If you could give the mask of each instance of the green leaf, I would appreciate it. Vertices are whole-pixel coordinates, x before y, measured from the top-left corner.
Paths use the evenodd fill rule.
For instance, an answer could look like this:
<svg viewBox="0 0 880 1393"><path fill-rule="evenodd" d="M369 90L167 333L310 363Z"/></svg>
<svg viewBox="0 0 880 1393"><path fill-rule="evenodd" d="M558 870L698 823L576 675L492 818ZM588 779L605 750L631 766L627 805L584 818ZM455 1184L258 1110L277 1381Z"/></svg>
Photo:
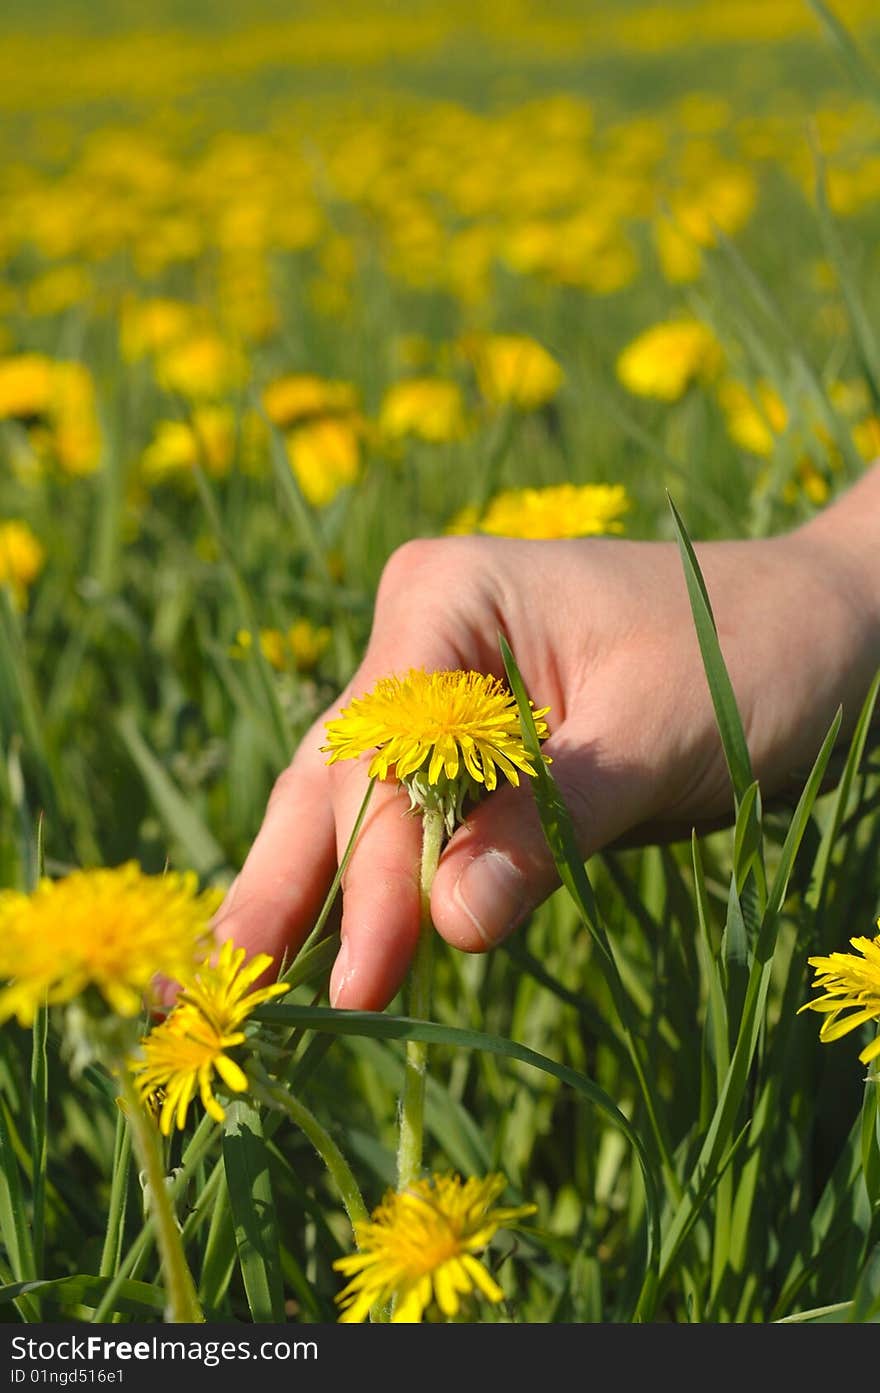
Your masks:
<svg viewBox="0 0 880 1393"><path fill-rule="evenodd" d="M704 579L692 544L674 502L668 498L686 581L695 627L724 752L737 804L743 800L754 781L747 744L735 697L719 643L716 625Z"/></svg>
<svg viewBox="0 0 880 1393"><path fill-rule="evenodd" d="M169 832L178 844L180 854L185 857L188 864L202 876L207 876L226 865L226 857L224 851L194 810L191 799L184 796L142 737L139 732L133 711L123 709L116 718L116 726L132 759L139 771L150 795Z"/></svg>
<svg viewBox="0 0 880 1393"><path fill-rule="evenodd" d="M655 1271L659 1238L659 1212L657 1191L648 1157L640 1136L607 1093L582 1074L514 1041L479 1032L384 1013L334 1010L330 1008L275 1005L259 1006L252 1017L275 1024L303 1027L343 1035L362 1035L377 1039L420 1040L427 1044L444 1044L467 1049L482 1050L532 1066L558 1079L600 1109L624 1134L634 1149L644 1179L648 1222L648 1249L646 1257L646 1288L643 1292L643 1310L653 1310L653 1287L651 1278Z"/></svg>
<svg viewBox="0 0 880 1393"><path fill-rule="evenodd" d="M270 1174L269 1155L264 1138L258 1109L247 1100L237 1099L226 1108L223 1142L223 1155L229 1199L234 1218L237 1253L252 1318L256 1323L283 1323L285 1318L280 1246Z"/></svg>
<svg viewBox="0 0 880 1393"><path fill-rule="evenodd" d="M0 1287L0 1303L13 1301L23 1296L36 1296L68 1305L84 1305L96 1306L109 1290L112 1279L84 1274L78 1274L58 1279L18 1282ZM165 1294L162 1289L146 1282L134 1280L124 1280L115 1285L113 1310L136 1316L161 1316L165 1309Z"/></svg>

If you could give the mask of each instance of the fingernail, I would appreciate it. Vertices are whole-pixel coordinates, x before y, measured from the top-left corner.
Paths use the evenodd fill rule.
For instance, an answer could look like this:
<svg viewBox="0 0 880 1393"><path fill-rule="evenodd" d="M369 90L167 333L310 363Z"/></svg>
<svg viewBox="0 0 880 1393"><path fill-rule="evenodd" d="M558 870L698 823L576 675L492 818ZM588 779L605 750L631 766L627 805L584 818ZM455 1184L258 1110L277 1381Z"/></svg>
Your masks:
<svg viewBox="0 0 880 1393"><path fill-rule="evenodd" d="M335 1008L342 990L346 983L349 953L347 940L343 939L333 970L329 993L330 1005Z"/></svg>
<svg viewBox="0 0 880 1393"><path fill-rule="evenodd" d="M494 946L511 931L521 916L525 903L525 877L504 853L491 849L467 864L458 880L453 895L478 932L487 947Z"/></svg>

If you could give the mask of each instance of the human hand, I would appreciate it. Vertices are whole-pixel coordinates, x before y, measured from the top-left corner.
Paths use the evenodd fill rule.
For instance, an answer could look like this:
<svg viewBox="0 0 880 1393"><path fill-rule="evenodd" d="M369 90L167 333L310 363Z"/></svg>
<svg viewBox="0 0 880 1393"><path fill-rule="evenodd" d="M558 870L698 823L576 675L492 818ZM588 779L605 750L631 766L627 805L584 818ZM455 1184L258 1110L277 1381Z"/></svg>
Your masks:
<svg viewBox="0 0 880 1393"><path fill-rule="evenodd" d="M408 543L392 555L380 582L371 637L362 664L337 702L312 727L273 790L262 827L217 917L217 935L276 958L298 949L314 923L361 806L369 758L327 767L325 723L380 678L417 669L472 669L505 677L496 635L505 632L535 705L549 706L550 737L543 747L576 826L584 857L610 843L672 839L730 818L732 796L690 612L682 566L674 543L590 539L533 542L481 537L452 537ZM707 543L697 548L752 757L765 797L806 774L840 702L852 722L877 663L877 609L864 586L862 554L840 545L828 526L811 526L768 540ZM330 979L330 1000L336 1007L382 1009L403 982L417 940L420 819L407 814L408 798L395 782L378 783L343 882L341 948ZM504 939L558 884L527 778L518 789L501 786L472 810L443 851L432 892L431 913L438 933L459 950L482 951Z"/></svg>

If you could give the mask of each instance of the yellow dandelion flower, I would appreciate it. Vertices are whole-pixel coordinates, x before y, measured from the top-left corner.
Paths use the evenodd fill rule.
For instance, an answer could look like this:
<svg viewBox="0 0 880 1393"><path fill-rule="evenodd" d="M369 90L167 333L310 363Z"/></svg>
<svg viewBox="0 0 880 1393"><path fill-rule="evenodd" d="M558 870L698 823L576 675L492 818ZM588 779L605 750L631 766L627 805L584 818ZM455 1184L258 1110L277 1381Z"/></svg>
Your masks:
<svg viewBox="0 0 880 1393"><path fill-rule="evenodd" d="M45 561L45 549L25 522L17 520L0 521L0 584L9 584L16 604L23 605L29 587L41 571Z"/></svg>
<svg viewBox="0 0 880 1393"><path fill-rule="evenodd" d="M623 531L622 515L630 508L630 501L623 485L590 484L586 485L565 484L538 489L532 488L504 491L491 500L481 518L468 530L495 535L528 539L570 538L606 533L619 533ZM460 513L455 521L456 531L462 531L467 519Z"/></svg>
<svg viewBox="0 0 880 1393"><path fill-rule="evenodd" d="M190 971L209 937L209 921L223 895L214 889L198 893L196 875L191 872L147 876L134 861L115 868L76 871L57 881L43 879L31 895L9 890L0 892L0 978L9 983L0 989L0 1022L15 1015L23 1026L30 1024L39 1005L69 1002L92 986L99 991L112 1011L123 1017L136 1016L157 972L178 980Z"/></svg>
<svg viewBox="0 0 880 1393"><path fill-rule="evenodd" d="M247 1088L247 1077L242 1068L225 1052L244 1042L245 1036L241 1030L223 1035L196 1011L177 1008L141 1042L143 1059L128 1062L142 1099L158 1117L160 1131L168 1136L173 1126L184 1128L189 1105L198 1092L205 1109L213 1119L221 1123L226 1116L212 1089L215 1071L232 1092L244 1092Z"/></svg>
<svg viewBox="0 0 880 1393"><path fill-rule="evenodd" d="M13 419L27 421L48 416L53 398L54 365L51 359L39 354L23 354L0 359L0 419Z"/></svg>
<svg viewBox="0 0 880 1393"><path fill-rule="evenodd" d="M350 420L327 417L311 421L289 433L286 440L291 466L305 498L315 507L324 507L330 504L343 488L357 481L360 474L360 453L357 429Z"/></svg>
<svg viewBox="0 0 880 1393"><path fill-rule="evenodd" d="M472 350L474 366L480 391L487 402L495 406L510 405L525 411L535 410L555 399L564 379L563 369L541 344L525 335L493 335L477 341Z"/></svg>
<svg viewBox="0 0 880 1393"><path fill-rule="evenodd" d="M191 333L201 314L196 306L185 302L164 298L155 298L144 301L128 301L123 307L121 331L121 344L123 356L130 361L162 351Z"/></svg>
<svg viewBox="0 0 880 1393"><path fill-rule="evenodd" d="M192 1006L222 1034L228 1034L238 1029L257 1006L277 995L283 995L288 989L283 983L275 982L251 990L253 983L273 965L271 956L263 952L248 959L245 948L235 946L229 939L222 946L214 961L209 959L183 975L180 1002Z"/></svg>
<svg viewBox="0 0 880 1393"><path fill-rule="evenodd" d="M196 464L203 465L211 477L222 477L229 473L235 449L235 419L232 410L221 406L205 405L193 411L192 422L161 420L157 423L154 437L141 456L141 473L146 483L154 485L176 480L191 480Z"/></svg>
<svg viewBox="0 0 880 1393"><path fill-rule="evenodd" d="M351 1279L336 1299L341 1308L340 1322L351 1323L365 1320L374 1305L395 1301L392 1322L417 1324L434 1301L445 1318L454 1318L460 1309L461 1299L475 1292L495 1304L503 1299L503 1291L478 1257L501 1228L535 1212L537 1206L492 1207L506 1186L505 1176L498 1174L464 1180L453 1174L418 1180L402 1193L388 1192L369 1220L355 1225L355 1236L359 1252L336 1260L333 1266Z"/></svg>
<svg viewBox="0 0 880 1393"><path fill-rule="evenodd" d="M512 785L519 785L519 772L534 777L533 759L523 744L516 701L499 679L476 672L455 670L434 672L412 669L404 677L381 678L372 691L352 700L336 719L326 723L328 764L376 751L369 765L369 777L389 778L389 771L408 788L413 805L439 807L449 829L460 815L464 797L495 789L498 769ZM533 712L539 739L549 734L544 718L549 707Z"/></svg>
<svg viewBox="0 0 880 1393"><path fill-rule="evenodd" d="M299 619L287 630L287 641L296 669L301 672L308 672L316 667L320 659L329 646L332 636L330 628L325 626L316 626L306 619Z"/></svg>
<svg viewBox="0 0 880 1393"><path fill-rule="evenodd" d="M171 344L156 359L156 377L162 387L189 400L213 400L224 396L242 385L246 377L246 366L242 356L235 346L214 332L207 330Z"/></svg>
<svg viewBox="0 0 880 1393"><path fill-rule="evenodd" d="M880 416L870 416L852 427L852 437L856 448L863 459L867 462L873 461L880 457Z"/></svg>
<svg viewBox="0 0 880 1393"><path fill-rule="evenodd" d="M849 940L856 953L833 952L830 956L809 957L808 962L815 970L814 989L823 991L823 995L804 1004L799 1011L810 1009L826 1014L820 1030L820 1040L830 1042L871 1021L880 1023L880 933L873 938L856 937ZM859 1053L859 1060L867 1065L880 1055L880 1034Z"/></svg>
<svg viewBox="0 0 880 1393"><path fill-rule="evenodd" d="M617 374L622 384L632 393L671 402L678 400L693 381L712 378L721 366L723 354L719 343L708 327L694 320L665 321L651 327L624 348L617 360Z"/></svg>
<svg viewBox="0 0 880 1393"><path fill-rule="evenodd" d="M754 393L744 384L729 378L718 386L718 400L724 414L728 431L732 439L749 453L764 457L772 454L778 436L786 430L788 423L788 412L782 399L772 385L763 379L757 383Z"/></svg>
<svg viewBox="0 0 880 1393"><path fill-rule="evenodd" d="M252 985L273 964L270 954L258 954L247 960L246 950L226 941L214 962L208 960L183 975L181 993L172 1012L141 1041L142 1058L128 1061L143 1101L158 1111L160 1130L167 1136L173 1126L183 1129L188 1108L197 1091L208 1114L219 1122L224 1121L225 1113L212 1090L215 1071L232 1092L244 1092L249 1084L245 1072L227 1052L246 1041L242 1027L256 1006L288 991L286 984L275 982L259 988Z"/></svg>
<svg viewBox="0 0 880 1393"><path fill-rule="evenodd" d="M463 434L465 426L464 405L460 387L455 381L438 378L423 377L406 380L393 384L386 393L381 406L379 421L381 431L392 440L412 436L431 443L444 443L458 438Z"/></svg>
<svg viewBox="0 0 880 1393"><path fill-rule="evenodd" d="M268 384L262 395L263 406L270 420L278 427L285 430L296 424L315 417L347 415L356 411L358 406L358 390L350 383L326 379L314 374L288 374Z"/></svg>

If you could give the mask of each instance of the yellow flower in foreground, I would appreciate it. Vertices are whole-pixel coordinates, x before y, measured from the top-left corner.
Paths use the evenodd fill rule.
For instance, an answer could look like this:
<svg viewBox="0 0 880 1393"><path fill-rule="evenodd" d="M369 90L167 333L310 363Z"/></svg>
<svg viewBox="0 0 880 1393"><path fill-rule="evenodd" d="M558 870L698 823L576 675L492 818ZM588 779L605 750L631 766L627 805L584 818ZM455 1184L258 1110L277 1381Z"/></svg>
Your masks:
<svg viewBox="0 0 880 1393"><path fill-rule="evenodd" d="M19 604L23 603L27 589L41 571L45 560L44 548L26 523L16 520L0 521L0 585L6 583L11 587L15 601Z"/></svg>
<svg viewBox="0 0 880 1393"><path fill-rule="evenodd" d="M329 763L360 756L373 748L377 751L369 765L369 775L385 779L393 766L397 779L404 780L428 763L427 778L430 784L457 779L462 765L474 781L491 791L497 784L496 765L512 785L519 785L518 771L534 776L531 757L523 745L516 702L502 683L492 676L456 670L427 673L413 668L405 677L381 678L372 691L352 701L337 718L327 723L328 743L321 748L330 754ZM534 712L539 739L548 735L543 718L549 707Z"/></svg>
<svg viewBox="0 0 880 1393"><path fill-rule="evenodd" d="M535 1212L536 1205L492 1208L507 1184L503 1175L493 1174L481 1180L448 1175L419 1180L401 1194L389 1191L370 1219L354 1226L359 1252L336 1260L334 1266L352 1280L336 1298L342 1309L339 1321L351 1323L365 1320L374 1305L395 1301L392 1322L417 1324L434 1299L444 1317L453 1318L459 1312L461 1298L476 1292L496 1304L503 1299L503 1292L478 1257L500 1228Z"/></svg>
<svg viewBox="0 0 880 1393"><path fill-rule="evenodd" d="M0 1023L15 1014L22 1025L30 1024L39 1005L68 1002L94 986L114 1012L126 1018L138 1014L155 973L179 980L190 973L209 936L209 921L222 896L218 890L198 891L194 872L147 876L134 861L114 868L76 871L58 881L42 880L31 895L9 890L0 892L0 977L9 983L0 989Z"/></svg>
<svg viewBox="0 0 880 1393"><path fill-rule="evenodd" d="M441 443L455 440L463 434L465 425L462 391L456 382L439 378L422 377L405 380L392 385L386 393L381 406L379 422L381 430L391 439L399 439L410 435L431 443Z"/></svg>
<svg viewBox="0 0 880 1393"><path fill-rule="evenodd" d="M252 984L273 964L270 954L257 954L246 962L246 951L227 940L214 963L206 961L184 978L181 994L171 1014L141 1041L142 1058L128 1061L142 1099L158 1110L160 1130L167 1136L173 1127L184 1128L188 1108L197 1091L208 1114L220 1123L226 1116L212 1089L215 1071L229 1090L238 1094L248 1089L247 1074L227 1052L245 1041L244 1022L258 1005L289 990L285 984L276 982L256 989Z"/></svg>
<svg viewBox="0 0 880 1393"><path fill-rule="evenodd" d="M880 933L872 939L857 936L849 941L858 954L837 952L827 956L810 957L808 961L815 971L814 989L823 990L823 995L804 1004L799 1011L811 1009L827 1015L820 1029L820 1040L830 1043L871 1020L880 1024ZM866 1065L880 1055L880 1033L876 1038L860 1052L859 1059Z"/></svg>
<svg viewBox="0 0 880 1393"><path fill-rule="evenodd" d="M691 383L699 378L708 379L715 375L722 363L722 350L711 330L697 321L683 319L654 325L639 336L622 351L617 360L617 374L622 384L632 393L671 402L680 398Z"/></svg>
<svg viewBox="0 0 880 1393"><path fill-rule="evenodd" d="M494 335L477 341L473 350L474 365L481 394L491 404L497 406L508 404L525 411L534 410L548 403L557 395L564 378L563 369L541 344L525 335Z"/></svg>
<svg viewBox="0 0 880 1393"><path fill-rule="evenodd" d="M531 488L504 491L491 500L481 518L477 518L473 510L460 512L450 529L460 533L465 531L528 539L567 538L624 531L621 517L631 505L623 485L588 484L584 485L564 484L539 489Z"/></svg>

